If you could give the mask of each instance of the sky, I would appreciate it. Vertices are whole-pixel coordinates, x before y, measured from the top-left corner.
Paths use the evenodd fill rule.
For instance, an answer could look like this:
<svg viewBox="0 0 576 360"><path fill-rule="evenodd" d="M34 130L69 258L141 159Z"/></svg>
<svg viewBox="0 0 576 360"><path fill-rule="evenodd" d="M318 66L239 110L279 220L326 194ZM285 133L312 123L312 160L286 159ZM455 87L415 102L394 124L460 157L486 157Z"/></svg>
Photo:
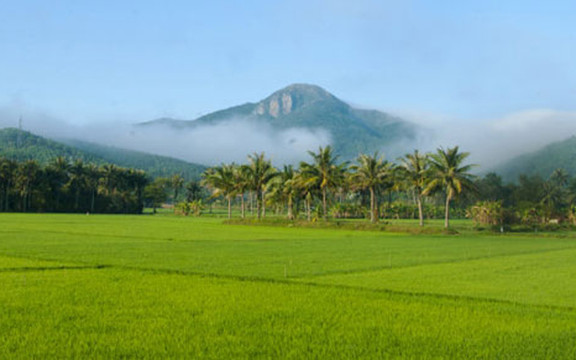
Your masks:
<svg viewBox="0 0 576 360"><path fill-rule="evenodd" d="M530 118L518 126L526 127L553 117L572 123L576 112L576 48L575 1L552 0L548 1L516 0L498 1L322 0L166 1L64 1L0 0L0 108L9 109L11 114L42 113L75 125L116 122L133 123L164 117L193 119L203 114L242 103L259 101L276 90L293 83L317 84L353 105L391 112L430 125L448 121L464 130L487 123L496 130L520 118Z"/></svg>

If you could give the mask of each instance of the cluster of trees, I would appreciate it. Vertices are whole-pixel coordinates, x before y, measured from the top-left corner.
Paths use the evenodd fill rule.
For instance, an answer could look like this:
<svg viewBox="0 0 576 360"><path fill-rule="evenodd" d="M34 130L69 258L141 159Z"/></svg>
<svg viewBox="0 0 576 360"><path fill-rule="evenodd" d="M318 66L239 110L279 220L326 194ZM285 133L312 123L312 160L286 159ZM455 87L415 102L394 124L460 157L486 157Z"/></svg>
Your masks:
<svg viewBox="0 0 576 360"><path fill-rule="evenodd" d="M426 218L444 217L447 228L452 212L460 217L467 216L482 224L497 226L512 224L535 225L566 221L576 222L576 178L570 176L562 169L555 170L547 180L537 176L520 175L518 183L504 184L500 176L490 173L481 178L470 175L471 165L465 163L469 154L454 147L426 154L415 151L391 162L378 155L360 155L354 163L340 162L329 145L309 153L312 161L300 163L298 167L287 165L278 170L263 153L249 155L247 164L224 164L209 168L204 172L202 181L187 181L180 175L150 179L143 171L123 168L113 165L97 165L79 160L72 162L61 156L44 165L33 160L18 162L0 156L0 211L44 212L141 213L145 206L156 208L168 201L173 203L175 212L200 214L205 206L217 199L224 199L231 218L233 205L237 205L242 219L249 212L259 219L266 216L267 210L285 214L288 219L303 217L309 220L332 217L365 217L376 223L381 218L418 218L421 226Z"/></svg>
<svg viewBox="0 0 576 360"><path fill-rule="evenodd" d="M504 184L501 177L493 173L488 174L476 182L481 201L472 206L469 212L471 217L484 224L495 225L518 224L531 225L547 224L551 222L560 222L569 221L574 223L576 219L576 178L571 176L562 168L555 170L547 180L538 175L520 175L517 183Z"/></svg>
<svg viewBox="0 0 576 360"><path fill-rule="evenodd" d="M149 181L145 173L139 170L121 168L114 165L104 165L98 166L91 163L85 163L79 159L72 162L63 157L59 157L44 166L34 160L18 162L0 156L0 211L5 212L13 211L28 212L86 212L109 213L141 213L143 209L143 191Z"/></svg>
<svg viewBox="0 0 576 360"><path fill-rule="evenodd" d="M266 215L266 205L285 210L288 219L294 219L300 211L304 211L308 220L312 220L313 208L316 215L327 220L331 211L339 211L354 202L360 206L368 203L370 221L375 222L380 218L380 203L386 196L390 205L392 198L407 201L413 200L417 207L421 226L424 222L424 203L426 199L437 202L440 198L444 206L445 227L449 226L451 203L466 191L474 192L476 188L473 177L470 173L472 166L464 163L469 154L461 151L456 147L446 149L440 148L433 154L424 154L416 151L401 158L397 164L388 161L377 154L371 155L360 154L355 164L340 162L333 153L331 147L319 147L318 152L309 152L312 162L301 162L298 168L288 165L279 170L273 167L270 160L263 154L250 154L248 165L224 164L210 168L204 174L203 184L211 189L214 197L222 196L227 200L228 216L231 217L233 201L240 202L241 217L245 217L246 200L256 204L256 216L260 218Z"/></svg>

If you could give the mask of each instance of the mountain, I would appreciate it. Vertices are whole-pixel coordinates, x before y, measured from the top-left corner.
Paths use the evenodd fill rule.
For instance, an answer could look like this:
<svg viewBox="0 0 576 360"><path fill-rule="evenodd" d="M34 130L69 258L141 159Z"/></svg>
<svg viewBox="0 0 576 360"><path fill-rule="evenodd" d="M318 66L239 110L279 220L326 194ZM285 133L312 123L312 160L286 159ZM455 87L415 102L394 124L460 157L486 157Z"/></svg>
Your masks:
<svg viewBox="0 0 576 360"><path fill-rule="evenodd" d="M401 140L414 140L418 129L416 125L394 116L375 110L366 110L354 108L318 86L305 84L294 84L275 92L263 100L256 103L249 103L214 112L192 120L180 120L165 118L138 124L140 126L168 126L184 130L192 130L198 127L239 120L259 122L264 122L276 129L300 128L313 129L323 129L330 132L332 139L332 145L337 153L346 159L355 158L360 152L369 153L386 148Z"/></svg>
<svg viewBox="0 0 576 360"><path fill-rule="evenodd" d="M144 170L147 174L153 177L162 177L180 174L187 179L197 179L206 168L201 165L189 163L184 161L167 157L95 144L74 140L55 141L24 131L12 128L0 129L0 155L15 160L22 161L35 159L43 165L60 156L70 159L80 159L84 161L99 164L111 163L119 166Z"/></svg>
<svg viewBox="0 0 576 360"><path fill-rule="evenodd" d="M550 144L537 151L517 157L493 169L493 171L501 175L504 180L509 181L516 181L520 174L535 175L539 175L545 178L549 177L552 172L559 168L563 168L571 175L576 175L576 136L573 136L568 139Z"/></svg>

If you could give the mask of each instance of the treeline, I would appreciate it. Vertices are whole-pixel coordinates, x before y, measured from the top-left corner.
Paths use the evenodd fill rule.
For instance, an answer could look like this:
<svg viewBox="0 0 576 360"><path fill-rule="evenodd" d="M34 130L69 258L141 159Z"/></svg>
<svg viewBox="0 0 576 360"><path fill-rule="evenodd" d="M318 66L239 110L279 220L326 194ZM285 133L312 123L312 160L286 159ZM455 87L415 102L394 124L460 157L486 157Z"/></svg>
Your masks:
<svg viewBox="0 0 576 360"><path fill-rule="evenodd" d="M320 218L339 217L367 217L374 223L383 215L399 208L398 204L414 204L410 212L417 215L422 226L427 213L439 214L438 207L442 206L442 215L445 219L445 227L449 226L450 213L453 201L466 192L476 192L474 178L470 173L472 166L464 163L469 154L460 151L458 147L446 149L441 148L431 154L423 154L417 151L402 157L397 165L378 155L360 155L355 163L339 162L330 147L319 147L318 152L309 152L312 162L301 162L298 167L284 166L281 170L274 168L264 154L249 155L249 163L244 165L224 164L210 168L203 174L203 182L212 192L212 196L226 199L229 217L231 217L233 203L239 203L241 217L245 217L247 203L254 209L257 218L265 217L269 206L275 212L285 212L287 219L294 219L301 214L310 221Z"/></svg>
<svg viewBox="0 0 576 360"><path fill-rule="evenodd" d="M572 178L562 169L556 170L548 180L537 176L520 176L518 183L504 184L501 177L493 173L480 177L473 176L470 172L474 166L465 162L470 153L462 152L456 147L446 149L440 148L433 153L423 153L416 151L391 162L378 155L360 155L354 163L339 162L329 146L310 153L312 161L300 163L298 167L285 166L281 169L274 168L264 154L249 155L247 164L224 164L210 168L203 175L203 184L211 190L213 198L224 198L228 211L228 217L232 217L232 206L238 206L240 217L245 218L248 209L258 218L266 216L266 212L283 213L289 219L300 217L309 220L333 218L367 218L374 223L383 218L414 218L423 226L425 219L444 218L447 228L451 216L472 218L478 225L488 225L500 229L507 225L524 225L529 226L576 221L576 178ZM190 204L184 202L179 205L182 213L201 212L202 203L197 202Z"/></svg>
<svg viewBox="0 0 576 360"><path fill-rule="evenodd" d="M118 167L114 165L96 165L92 163L85 163L81 160L70 161L63 157L58 157L45 166L34 160L19 162L0 156L0 211L5 212L79 212L102 213L141 213L144 205L144 189L150 181L143 171Z"/></svg>
<svg viewBox="0 0 576 360"><path fill-rule="evenodd" d="M538 175L520 175L517 183L504 184L501 177L493 173L488 174L477 181L477 186L480 196L479 201L468 208L468 215L480 224L496 226L501 226L518 224L533 228L543 225L566 223L576 223L576 178L570 176L563 168L556 169L546 180Z"/></svg>

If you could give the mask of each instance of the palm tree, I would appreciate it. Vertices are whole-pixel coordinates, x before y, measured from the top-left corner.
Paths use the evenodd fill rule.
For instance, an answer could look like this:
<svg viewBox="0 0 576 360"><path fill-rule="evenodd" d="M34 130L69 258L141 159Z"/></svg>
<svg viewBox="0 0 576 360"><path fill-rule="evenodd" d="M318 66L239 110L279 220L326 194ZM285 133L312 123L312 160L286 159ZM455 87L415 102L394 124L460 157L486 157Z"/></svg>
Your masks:
<svg viewBox="0 0 576 360"><path fill-rule="evenodd" d="M228 218L231 219L231 202L236 190L236 187L234 175L234 165L223 164L223 165L210 168L204 172L204 183L213 190L213 197L223 196L227 199L228 205Z"/></svg>
<svg viewBox="0 0 576 360"><path fill-rule="evenodd" d="M98 188L99 181L100 177L100 171L98 167L94 164L90 163L85 167L86 185L90 193L90 205L89 210L92 214L95 210L95 205Z"/></svg>
<svg viewBox="0 0 576 360"><path fill-rule="evenodd" d="M184 183L184 179L181 175L177 174L176 174L171 177L171 185L173 192L173 199L172 201L174 209L176 204L178 195L181 188L183 187Z"/></svg>
<svg viewBox="0 0 576 360"><path fill-rule="evenodd" d="M300 195L300 197L304 199L305 203L306 216L308 221L311 221L311 213L312 201L315 196L317 196L317 190L314 178L309 178L303 175L302 171L296 172L292 181L292 185L296 193Z"/></svg>
<svg viewBox="0 0 576 360"><path fill-rule="evenodd" d="M455 146L446 150L439 148L436 153L430 155L430 164L431 178L426 188L423 193L426 195L438 189L443 189L446 197L445 204L445 228L449 228L450 206L450 201L465 190L474 190L473 176L469 172L474 165L463 165L464 160L469 156L469 152L459 152L459 147Z"/></svg>
<svg viewBox="0 0 576 360"><path fill-rule="evenodd" d="M5 211L9 211L9 206L10 190L14 183L15 175L15 171L17 168L17 164L13 161L6 158L0 158L0 192L1 190L0 210Z"/></svg>
<svg viewBox="0 0 576 360"><path fill-rule="evenodd" d="M32 194L37 181L40 176L41 172L41 168L36 160L29 160L19 165L17 171L16 182L17 188L21 197L21 210L26 213L30 208L32 204Z"/></svg>
<svg viewBox="0 0 576 360"><path fill-rule="evenodd" d="M250 163L243 166L243 170L247 178L248 186L249 189L255 192L256 196L257 216L258 220L262 217L264 204L264 193L266 185L275 177L277 176L277 171L272 165L270 160L265 159L264 153L259 154L255 153L248 156Z"/></svg>
<svg viewBox="0 0 576 360"><path fill-rule="evenodd" d="M80 193L82 189L86 187L86 175L84 165L82 159L77 159L69 169L69 180L66 186L74 190L74 210L78 211L79 207L79 203Z"/></svg>
<svg viewBox="0 0 576 360"><path fill-rule="evenodd" d="M392 165L377 154L376 152L373 156L362 154L357 158L358 164L356 165L352 165L351 168L353 172L351 178L354 187L358 189L364 190L368 189L370 194L370 221L373 223L377 222L379 217L378 213L377 194L376 194L379 188L386 184L391 184Z"/></svg>
<svg viewBox="0 0 576 360"><path fill-rule="evenodd" d="M295 181L295 172L292 165L284 165L283 170L279 172L279 175L270 183L270 197L278 203L285 205L287 210L287 217L290 221L294 219L294 201L297 191L297 187Z"/></svg>
<svg viewBox="0 0 576 360"><path fill-rule="evenodd" d="M59 156L52 161L45 170L51 191L52 191L52 195L55 200L53 207L54 211L59 211L61 206L60 201L61 197L64 193L65 187L69 180L69 172L71 166L69 162L65 157Z"/></svg>
<svg viewBox="0 0 576 360"><path fill-rule="evenodd" d="M234 166L233 170L233 174L235 186L235 193L240 197L241 205L241 218L244 219L245 217L245 194L248 189L250 185L250 181L249 174L245 166Z"/></svg>
<svg viewBox="0 0 576 360"><path fill-rule="evenodd" d="M337 187L344 179L347 168L347 163L336 164L337 156L332 155L332 149L329 145L324 148L320 147L318 153L308 152L313 158L312 164L301 162L300 167L301 176L305 183L312 183L319 189L322 195L323 216L326 221L328 215L327 206L327 197L328 191Z"/></svg>
<svg viewBox="0 0 576 360"><path fill-rule="evenodd" d="M191 181L187 183L185 187L186 193L186 200L187 202L191 202L201 199L202 187L199 182L195 180L191 180Z"/></svg>
<svg viewBox="0 0 576 360"><path fill-rule="evenodd" d="M426 184L428 180L429 165L428 156L427 154L421 154L417 149L413 153L404 155L404 157L400 159L401 163L400 167L404 180L408 187L414 191L418 209L419 217L419 225L423 227L424 221L422 203L423 192L426 187Z"/></svg>

